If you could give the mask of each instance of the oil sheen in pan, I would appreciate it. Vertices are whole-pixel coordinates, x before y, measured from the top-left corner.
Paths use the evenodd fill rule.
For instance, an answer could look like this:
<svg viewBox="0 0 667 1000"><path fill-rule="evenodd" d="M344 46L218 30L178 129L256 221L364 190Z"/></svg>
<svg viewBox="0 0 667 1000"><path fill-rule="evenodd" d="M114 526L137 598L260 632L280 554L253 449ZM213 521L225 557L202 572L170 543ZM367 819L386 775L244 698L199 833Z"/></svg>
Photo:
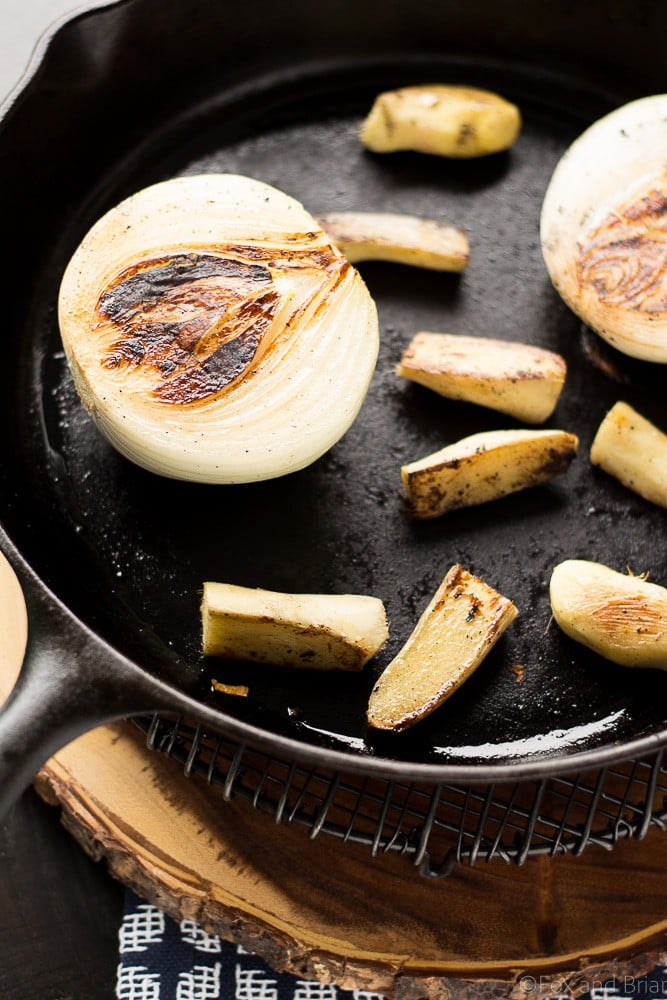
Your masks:
<svg viewBox="0 0 667 1000"><path fill-rule="evenodd" d="M218 701L225 710L274 732L359 755L380 753L397 759L487 761L566 753L656 731L665 721L665 675L623 671L572 644L550 622L548 583L552 567L565 557L593 558L667 582L667 556L653 544L664 531L665 515L589 466L587 450L600 421L620 389L581 349L581 325L560 302L549 283L539 251L538 222L542 196L558 157L588 121L564 118L557 93L551 106L525 96L525 83L504 75L476 80L519 102L524 115L523 132L511 152L471 162L454 162L410 154L375 156L362 150L356 130L374 92L311 86L309 99L274 101L269 111L238 109L221 116L193 114L178 124L177 142L165 131L158 142L145 144L125 172L103 179L109 204L142 185L171 176L209 171L241 172L278 186L316 213L358 208L412 212L464 226L472 246L471 265L461 277L378 264L360 266L380 311L381 353L369 395L354 426L334 448L310 468L270 483L214 488L159 479L128 464L107 446L81 411L52 328L44 398L48 446L60 455L60 482L54 496L60 517L88 552L133 629L138 619L203 675L250 685L250 698ZM567 474L546 486L422 524L407 521L401 503L399 465L475 431L514 426L513 421L488 411L447 401L392 374L401 351L418 329L525 340L563 353L570 372L557 412L549 423L579 434L580 454ZM370 593L385 600L392 632L388 646L363 675L325 675L201 661L198 604L204 578L290 591ZM366 701L375 676L403 642L450 565L458 560L516 602L520 616L472 679L432 718L400 737L368 737L364 721ZM639 377L622 395L659 424L660 399ZM115 616L115 642L124 644L122 613Z"/></svg>

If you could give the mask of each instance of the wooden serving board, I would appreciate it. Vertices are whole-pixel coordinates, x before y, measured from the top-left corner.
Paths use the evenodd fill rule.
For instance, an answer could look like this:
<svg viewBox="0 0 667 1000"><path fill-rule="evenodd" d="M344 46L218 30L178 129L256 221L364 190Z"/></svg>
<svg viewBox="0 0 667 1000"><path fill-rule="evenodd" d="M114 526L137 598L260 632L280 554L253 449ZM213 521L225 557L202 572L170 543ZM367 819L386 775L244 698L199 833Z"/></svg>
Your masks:
<svg viewBox="0 0 667 1000"><path fill-rule="evenodd" d="M197 778L186 778L177 763L146 749L142 735L128 722L99 728L74 742L46 763L36 782L42 797L60 808L63 822L90 855L105 861L111 874L177 919L195 918L206 928L255 952L274 968L348 988L374 991L405 1000L481 995L537 997L560 992L575 996L612 976L636 976L667 960L667 834L654 829L643 842L621 842L610 852L591 846L581 857L533 858L519 869L501 862L460 868L443 880L422 880L406 857L387 855L373 858L368 848L324 836L311 841L305 829L280 825L242 801L224 801L220 792ZM6 697L19 671L25 643L25 610L20 589L10 568L0 556L0 701Z"/></svg>

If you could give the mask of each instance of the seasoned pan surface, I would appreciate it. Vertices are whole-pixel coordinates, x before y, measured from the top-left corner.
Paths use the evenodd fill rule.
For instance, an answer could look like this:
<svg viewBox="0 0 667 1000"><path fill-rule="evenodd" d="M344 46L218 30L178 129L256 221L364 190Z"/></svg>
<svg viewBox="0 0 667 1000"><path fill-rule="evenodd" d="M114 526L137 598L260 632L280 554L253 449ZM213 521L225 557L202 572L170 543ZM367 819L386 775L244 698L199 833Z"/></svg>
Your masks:
<svg viewBox="0 0 667 1000"><path fill-rule="evenodd" d="M43 231L31 232L31 276L12 311L8 369L3 373L7 435L2 518L17 546L44 579L81 618L149 670L174 677L226 714L304 745L340 750L358 762L368 758L432 763L505 763L539 757L552 760L664 733L667 722L666 675L617 668L572 643L549 621L548 582L553 565L567 557L594 559L667 583L664 512L624 489L588 463L589 444L606 410L622 397L660 425L666 425L660 371L614 357L604 369L595 361L595 342L550 287L538 246L538 217L545 188L559 156L586 125L632 94L532 71L521 63L458 56L447 61L427 53L371 60L342 53L336 65L293 64L245 83L202 92L196 82L170 113L141 133L118 112L118 137L95 168L83 170ZM213 488L161 479L129 464L102 439L77 400L60 345L55 312L59 281L70 254L91 223L121 198L151 182L211 170L239 172L275 185L301 200L313 213L356 208L413 212L461 224L469 233L473 260L462 277L415 271L386 263L360 266L379 308L382 348L372 388L356 423L341 442L310 468L271 483ZM565 390L550 425L573 431L580 436L580 454L567 474L543 487L423 524L407 520L400 497L400 465L475 431L515 426L510 419L467 405L449 402L396 378L392 369L414 332L425 329L529 341L563 353L570 368ZM289 591L369 593L385 600L391 626L390 644L362 675L322 674L207 662L200 654L199 598L206 578ZM516 602L520 617L467 685L428 721L401 737L370 737L363 720L368 695L377 674L405 640L450 565L459 561ZM513 151L475 162L452 162L410 154L381 157L364 152L356 136L359 123L377 91L415 81L468 82L496 90L519 104L526 124ZM210 677L250 686L248 700L210 694Z"/></svg>

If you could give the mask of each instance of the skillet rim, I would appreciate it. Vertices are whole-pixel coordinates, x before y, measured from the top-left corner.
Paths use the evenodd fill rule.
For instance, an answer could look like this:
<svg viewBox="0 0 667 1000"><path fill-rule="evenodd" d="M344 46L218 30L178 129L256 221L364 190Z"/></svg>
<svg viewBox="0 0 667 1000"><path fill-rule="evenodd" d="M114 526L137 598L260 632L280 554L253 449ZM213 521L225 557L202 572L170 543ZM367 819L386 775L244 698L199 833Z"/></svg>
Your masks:
<svg viewBox="0 0 667 1000"><path fill-rule="evenodd" d="M35 44L21 75L9 92L0 101L0 123L17 102L27 88L37 76L55 39L63 30L68 28L77 20L90 14L114 7L128 6L134 0L88 0L88 3L80 3L51 21L42 32Z"/></svg>

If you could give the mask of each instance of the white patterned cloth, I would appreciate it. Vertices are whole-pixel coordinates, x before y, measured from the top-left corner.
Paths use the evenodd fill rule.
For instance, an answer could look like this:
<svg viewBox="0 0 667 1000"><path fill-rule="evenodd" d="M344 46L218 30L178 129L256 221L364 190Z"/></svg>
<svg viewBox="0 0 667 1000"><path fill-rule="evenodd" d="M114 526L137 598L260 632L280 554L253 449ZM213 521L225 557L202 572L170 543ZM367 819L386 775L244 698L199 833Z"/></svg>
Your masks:
<svg viewBox="0 0 667 1000"><path fill-rule="evenodd" d="M117 974L116 1000L384 1000L379 994L361 990L351 992L286 974L276 974L262 961L242 948L207 933L193 920L185 920L175 924L156 907L127 892L123 919L119 932L119 962Z"/></svg>
<svg viewBox="0 0 667 1000"><path fill-rule="evenodd" d="M335 986L275 972L260 959L242 948L207 933L193 920L184 920L177 924L156 908L127 891L124 917L119 932L119 960L115 1000L383 1000L380 994L364 990L345 991ZM590 982L587 992L578 1000L667 1000L667 966L660 966L644 977L627 976L616 980ZM531 976L522 977L525 994L543 994L548 988L550 1000L575 1000L566 983L559 982L556 974L539 980Z"/></svg>

